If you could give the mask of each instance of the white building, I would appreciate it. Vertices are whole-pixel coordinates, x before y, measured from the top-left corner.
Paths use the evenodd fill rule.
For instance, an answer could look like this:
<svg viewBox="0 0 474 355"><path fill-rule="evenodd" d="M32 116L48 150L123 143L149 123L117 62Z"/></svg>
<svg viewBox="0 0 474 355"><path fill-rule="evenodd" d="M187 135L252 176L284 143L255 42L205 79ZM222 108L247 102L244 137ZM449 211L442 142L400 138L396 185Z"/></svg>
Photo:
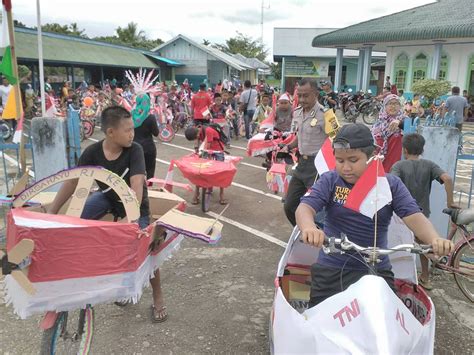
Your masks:
<svg viewBox="0 0 474 355"><path fill-rule="evenodd" d="M474 0L439 0L436 2L367 21L315 37L312 43L314 47L338 48L342 65L345 49L356 49L363 50L364 55L370 58L373 51L386 51L386 62L385 73L391 77L391 82L410 95L413 83L423 78L444 79L450 81L452 85L468 90L470 95L474 95ZM368 71L364 65L363 77L368 76ZM361 60L365 63L363 55Z"/></svg>
<svg viewBox="0 0 474 355"><path fill-rule="evenodd" d="M336 28L274 28L273 49L273 60L282 64L282 86L288 91L292 91L297 81L303 77L313 77L319 80L330 79L334 84L334 90L349 89L355 90L361 80L362 64L358 64L359 50L346 50L339 79L335 74L335 69L337 50L333 48L316 48L311 45L314 37L337 30ZM374 53L371 59L372 74L368 86L374 93L381 90L383 86L385 61L385 53Z"/></svg>

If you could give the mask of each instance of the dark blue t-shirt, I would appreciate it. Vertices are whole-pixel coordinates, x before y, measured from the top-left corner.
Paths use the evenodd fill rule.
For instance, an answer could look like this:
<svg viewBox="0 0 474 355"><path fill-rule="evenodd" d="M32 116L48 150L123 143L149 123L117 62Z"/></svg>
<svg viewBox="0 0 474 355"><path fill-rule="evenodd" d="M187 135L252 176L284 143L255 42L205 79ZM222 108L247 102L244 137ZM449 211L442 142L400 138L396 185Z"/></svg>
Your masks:
<svg viewBox="0 0 474 355"><path fill-rule="evenodd" d="M340 238L341 233L345 233L351 241L361 246L373 246L374 236L374 220L350 209L343 207L349 193L353 186L342 179L336 171L331 171L323 174L313 186L310 193L301 199L301 203L305 203L317 211L321 211L324 206L326 210L326 215L324 223L324 231L326 236ZM420 212L418 205L400 179L390 174L386 174L392 195L392 202L378 211L377 246L381 248L387 248L387 234L393 211L401 218ZM327 255L321 249L317 263L322 266L347 269L352 270L363 270L367 268L359 255L354 255L358 260L345 254L335 254ZM377 269L390 269L389 257L381 257L382 261L377 265Z"/></svg>

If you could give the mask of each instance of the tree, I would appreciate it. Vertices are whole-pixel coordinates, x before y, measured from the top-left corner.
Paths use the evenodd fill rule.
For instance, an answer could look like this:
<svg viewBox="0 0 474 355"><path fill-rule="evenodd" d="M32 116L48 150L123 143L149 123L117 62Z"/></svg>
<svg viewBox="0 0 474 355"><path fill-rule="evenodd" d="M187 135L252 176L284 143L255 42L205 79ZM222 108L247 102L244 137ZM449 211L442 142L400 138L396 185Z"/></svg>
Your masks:
<svg viewBox="0 0 474 355"><path fill-rule="evenodd" d="M226 40L226 44L214 44L213 47L223 51L223 52L233 54L237 54L239 53L248 58L256 58L262 61L264 61L269 51L265 47L259 40L255 40L251 37L243 34L237 31L237 35L236 36Z"/></svg>
<svg viewBox="0 0 474 355"><path fill-rule="evenodd" d="M449 81L441 80L428 79L424 79L416 82L412 85L412 92L417 93L425 97L426 101L430 104L436 99L441 96L449 92L451 85Z"/></svg>
<svg viewBox="0 0 474 355"><path fill-rule="evenodd" d="M27 28L28 28L25 24L18 20L14 19L14 27Z"/></svg>
<svg viewBox="0 0 474 355"><path fill-rule="evenodd" d="M278 80L281 80L282 72L282 67L280 63L272 63L270 64L271 70L271 72L274 78Z"/></svg>
<svg viewBox="0 0 474 355"><path fill-rule="evenodd" d="M96 40L104 41L110 43L120 45L124 45L136 48L152 50L164 42L160 39L148 39L144 31L142 30L138 31L138 26L135 22L131 22L125 28L119 27L115 30L117 35L111 36L95 37Z"/></svg>
<svg viewBox="0 0 474 355"><path fill-rule="evenodd" d="M41 26L43 31L47 32L51 32L60 34L71 35L80 37L84 38L88 38L88 37L85 33L85 29L79 29L77 23L73 23L70 25L61 25L58 23L48 23ZM35 29L38 27L34 27Z"/></svg>

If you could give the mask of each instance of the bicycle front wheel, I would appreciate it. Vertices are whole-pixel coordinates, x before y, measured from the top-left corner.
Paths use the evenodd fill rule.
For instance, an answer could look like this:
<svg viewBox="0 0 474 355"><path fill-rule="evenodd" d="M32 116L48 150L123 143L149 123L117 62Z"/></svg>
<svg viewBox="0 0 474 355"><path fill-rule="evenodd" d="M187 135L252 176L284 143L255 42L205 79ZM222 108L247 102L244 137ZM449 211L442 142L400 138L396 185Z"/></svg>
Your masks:
<svg viewBox="0 0 474 355"><path fill-rule="evenodd" d="M92 136L94 131L94 126L92 122L88 121L84 121L82 122L84 134L85 139L86 139Z"/></svg>
<svg viewBox="0 0 474 355"><path fill-rule="evenodd" d="M42 339L40 353L41 355L68 354L79 354L84 355L89 354L92 342L94 326L94 310L91 305L77 312L60 312L58 315L54 324L51 328L44 331ZM70 326L68 328L68 320ZM77 324L77 328L73 325Z"/></svg>
<svg viewBox="0 0 474 355"><path fill-rule="evenodd" d="M202 210L203 212L207 212L209 211L210 203L212 192L212 188L202 188L201 204Z"/></svg>
<svg viewBox="0 0 474 355"><path fill-rule="evenodd" d="M453 257L452 266L456 269L454 272L454 277L457 284L460 289L467 298L472 302L474 302L474 241L467 241L456 251Z"/></svg>

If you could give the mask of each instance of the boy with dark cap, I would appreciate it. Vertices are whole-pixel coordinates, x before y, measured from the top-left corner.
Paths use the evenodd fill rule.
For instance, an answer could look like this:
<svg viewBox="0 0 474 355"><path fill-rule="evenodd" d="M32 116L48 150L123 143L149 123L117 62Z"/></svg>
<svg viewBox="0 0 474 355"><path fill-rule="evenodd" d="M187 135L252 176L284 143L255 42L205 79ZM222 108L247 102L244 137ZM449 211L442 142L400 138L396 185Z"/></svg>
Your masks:
<svg viewBox="0 0 474 355"><path fill-rule="evenodd" d="M301 233L303 242L319 248L323 245L324 237L340 237L341 233L346 234L351 241L362 246L372 246L374 242L374 220L350 209L344 207L347 198L354 185L367 169L367 165L375 150L374 141L369 128L362 124L349 124L342 127L333 141L333 148L336 161L336 169L322 174L319 180L313 186L310 193L303 197L296 213L296 220ZM390 174L385 174L392 193L392 202L378 211L377 226L377 247L386 249L388 229L393 212L397 214L422 242L433 246L433 252L437 255L446 255L453 249L452 242L440 238L430 221L422 214L416 202L400 179ZM368 273L365 262L359 255L345 254L327 255L321 249L317 262L311 266L311 282L310 307L314 306L328 298L342 291ZM376 273L385 279L389 286L394 290L394 277L388 257L381 256L381 262L376 265ZM327 210L324 225L324 231L317 227L314 220L316 213L323 209Z"/></svg>

